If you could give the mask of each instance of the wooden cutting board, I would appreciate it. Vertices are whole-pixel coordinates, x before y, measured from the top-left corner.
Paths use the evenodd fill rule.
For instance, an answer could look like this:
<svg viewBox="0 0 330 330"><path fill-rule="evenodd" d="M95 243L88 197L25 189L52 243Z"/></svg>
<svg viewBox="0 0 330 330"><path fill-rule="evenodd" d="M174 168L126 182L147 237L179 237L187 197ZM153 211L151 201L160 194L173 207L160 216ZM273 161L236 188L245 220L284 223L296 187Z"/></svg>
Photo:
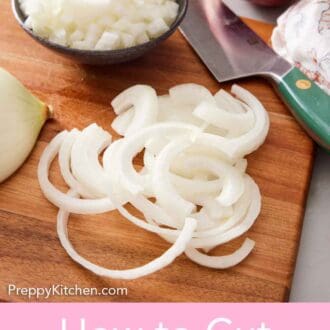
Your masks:
<svg viewBox="0 0 330 330"><path fill-rule="evenodd" d="M117 93L134 84L141 83L153 85L159 93L164 93L173 85L188 82L203 84L213 92L221 88L178 32L166 42L143 58L128 64L96 68L78 65L45 49L29 38L16 24L10 10L9 1L2 1L0 5L0 66L14 74L32 91L55 108L55 119L46 124L34 151L24 166L12 177L0 186L0 301L27 301L26 296L8 296L7 285L14 284L18 287L47 287L58 284L91 288L124 287L128 289L128 296L106 297L97 296L89 297L67 297L53 296L47 301L139 301L152 302L165 301L206 302L285 301L288 297L296 256L313 159L313 144L293 119L269 85L263 79L247 79L239 83L252 92L263 102L270 114L271 128L266 143L256 152L249 156L249 172L260 186L263 198L262 213L248 236L256 241L256 248L248 259L238 266L226 271L209 270L192 263L184 256L179 257L172 265L153 275L134 281L118 281L95 276L74 263L63 250L56 236L56 219L57 209L44 198L39 188L36 174L39 157L46 145L59 131L75 127L82 128L94 122L109 130L114 115L109 102ZM82 255L104 266L121 269L135 267L143 264L160 255L169 245L156 236L138 229L115 212L97 216L73 216L70 225L70 235L74 245ZM214 254L225 254L237 248L244 238L239 239L215 250ZM56 183L61 184L56 166L51 177ZM263 25L253 24L260 30L269 32ZM222 88L230 89L230 84L221 84Z"/></svg>

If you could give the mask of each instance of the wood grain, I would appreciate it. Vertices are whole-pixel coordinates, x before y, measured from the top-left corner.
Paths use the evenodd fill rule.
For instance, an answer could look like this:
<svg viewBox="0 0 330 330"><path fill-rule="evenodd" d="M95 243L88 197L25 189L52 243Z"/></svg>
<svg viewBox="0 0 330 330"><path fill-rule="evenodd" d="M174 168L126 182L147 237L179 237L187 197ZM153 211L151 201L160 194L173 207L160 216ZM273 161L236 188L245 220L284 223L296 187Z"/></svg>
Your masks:
<svg viewBox="0 0 330 330"><path fill-rule="evenodd" d="M20 287L48 287L53 284L86 287L128 287L128 296L106 297L65 297L53 296L48 301L184 301L188 302L207 301L211 302L282 301L287 299L291 283L313 159L313 144L293 119L267 83L260 79L249 79L239 82L263 102L269 112L271 120L271 129L265 145L249 157L249 172L260 186L263 198L262 212L256 224L247 235L257 242L256 248L248 259L238 266L226 271L216 271L197 266L181 255L171 266L146 278L128 282L111 280L98 277L76 265L62 249L56 235L56 209L43 196L39 188L36 175L37 164L41 153L52 137L61 130L75 127L82 128L94 121L109 131L114 116L109 102L117 93L137 82L154 85L159 93L165 93L171 86L186 82L202 83L215 93L220 87L178 32L158 48L143 58L128 64L99 68L78 65L43 48L32 40L17 26L11 14L8 1L0 2L0 65L14 74L32 91L55 108L55 118L46 125L31 156L23 167L12 177L0 186L0 301L26 301L27 297L7 295L7 284L14 284ZM141 265L160 255L169 245L156 236L138 229L114 212L97 216L73 216L70 223L70 233L74 246L85 256L104 266L122 269ZM213 251L217 254L223 254L231 251L242 242L242 238ZM56 166L51 177L57 184L62 185ZM223 88L230 89L230 84L222 84Z"/></svg>

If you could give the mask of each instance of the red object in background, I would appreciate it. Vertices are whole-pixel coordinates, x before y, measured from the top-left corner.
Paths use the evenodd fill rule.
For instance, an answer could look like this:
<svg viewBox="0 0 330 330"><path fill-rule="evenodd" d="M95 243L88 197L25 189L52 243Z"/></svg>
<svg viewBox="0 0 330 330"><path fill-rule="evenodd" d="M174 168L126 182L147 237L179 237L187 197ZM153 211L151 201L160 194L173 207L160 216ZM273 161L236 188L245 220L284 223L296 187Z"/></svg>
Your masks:
<svg viewBox="0 0 330 330"><path fill-rule="evenodd" d="M280 6L288 4L294 1L290 0L248 0L251 2L258 5L267 6Z"/></svg>

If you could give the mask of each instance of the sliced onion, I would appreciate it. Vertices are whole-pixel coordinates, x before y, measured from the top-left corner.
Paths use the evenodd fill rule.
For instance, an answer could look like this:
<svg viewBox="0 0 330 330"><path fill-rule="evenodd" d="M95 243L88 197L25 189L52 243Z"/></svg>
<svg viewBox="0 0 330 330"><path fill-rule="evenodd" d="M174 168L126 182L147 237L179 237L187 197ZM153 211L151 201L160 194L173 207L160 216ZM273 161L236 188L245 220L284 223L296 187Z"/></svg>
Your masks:
<svg viewBox="0 0 330 330"><path fill-rule="evenodd" d="M261 207L261 199L260 192L258 187L251 178L247 178L248 181L251 188L252 200L247 213L243 220L239 224L224 232L217 234L213 236L209 236L204 238L193 238L188 246L198 248L202 248L208 246L215 246L219 245L224 244L234 239L239 237L249 230L252 226L260 213Z"/></svg>
<svg viewBox="0 0 330 330"><path fill-rule="evenodd" d="M159 107L159 112L157 122L180 122L194 125L200 127L205 123L200 119L193 115L193 113L195 106L194 104L183 104L175 102L169 95L165 95L158 97Z"/></svg>
<svg viewBox="0 0 330 330"><path fill-rule="evenodd" d="M220 205L225 206L230 206L235 203L240 198L244 191L244 181L241 173L237 169L232 166L221 160L216 160L206 156L195 156L187 159L186 164L189 167L196 168L197 166L201 169L206 169L216 175L217 177L222 178L223 186L220 195L216 198Z"/></svg>
<svg viewBox="0 0 330 330"><path fill-rule="evenodd" d="M247 133L235 138L227 138L220 136L216 136L209 133L204 133L199 135L198 144L203 148L208 146L219 152L223 158L227 158L227 161L231 161L237 160L254 151L263 143L267 135L269 128L269 118L262 104L250 93L246 90L234 84L232 90L234 94L245 102L247 107L251 108L254 113L255 119L255 126Z"/></svg>
<svg viewBox="0 0 330 330"><path fill-rule="evenodd" d="M154 189L154 193L158 204L169 214L174 218L178 218L180 222L188 216L195 211L196 207L193 203L187 201L179 194L171 183L170 174L170 166L174 158L192 143L184 139L175 139L165 147L156 159L153 170L152 177L152 182Z"/></svg>
<svg viewBox="0 0 330 330"><path fill-rule="evenodd" d="M134 86L120 94L112 103L118 117L113 123L114 130L126 137L111 143L111 135L95 124L88 127L81 132L74 130L69 133L65 131L53 139L42 155L38 168L38 176L41 188L48 199L60 208L58 216L58 231L62 244L70 256L84 267L99 275L120 279L133 279L147 275L166 266L184 251L191 260L208 267L222 269L233 266L242 261L252 250L254 242L247 239L241 247L231 255L218 257L206 255L196 249L201 249L206 253L215 247L226 243L246 233L256 220L261 208L261 198L258 186L246 173L247 161L243 157L259 147L266 137L269 127L269 117L261 104L252 94L237 86L233 86L234 97L221 90L214 96L202 86L194 84L186 84L172 88L169 95L158 97L153 88L143 85ZM129 270L109 270L94 264L80 256L73 248L68 237L67 226L70 213L86 214L107 212L115 209L126 219L140 228L158 235L173 245L167 252L147 265ZM58 153L62 176L72 192L65 194L59 190L49 181L48 174L52 162ZM143 150L144 158L143 170L137 170L133 163L134 158ZM125 206L127 202L142 214L142 218L132 215ZM100 156L104 150L102 162Z"/></svg>
<svg viewBox="0 0 330 330"><path fill-rule="evenodd" d="M196 219L197 221L197 226L196 230L197 232L214 228L216 225L217 224L215 220L211 218L204 208L203 208L197 212L191 215L191 217Z"/></svg>
<svg viewBox="0 0 330 330"><path fill-rule="evenodd" d="M247 176L246 179L247 186L245 192L234 208L233 214L225 223L221 223L212 228L195 232L194 237L189 244L190 247L199 248L203 248L214 247L218 245L226 243L244 234L253 224L260 212L261 199L259 189L252 179ZM172 231L171 235L160 233L158 234L172 244L173 238L178 234Z"/></svg>
<svg viewBox="0 0 330 330"><path fill-rule="evenodd" d="M214 199L218 195L219 195L223 186L223 179L217 179L213 180L189 179L178 175L172 174L170 175L172 184L174 185L178 193L186 200L197 205L202 205L204 200L210 199Z"/></svg>
<svg viewBox="0 0 330 330"><path fill-rule="evenodd" d="M80 214L98 214L114 210L114 206L112 202L109 198L95 199L82 199L71 197L54 187L54 185L49 181L48 174L51 164L59 151L62 144L68 133L66 130L56 136L45 149L40 159L38 167L38 178L41 189L48 200L53 204L69 212Z"/></svg>
<svg viewBox="0 0 330 330"><path fill-rule="evenodd" d="M201 85L190 83L188 84L184 84L178 85L170 89L169 92L170 97L175 103L180 104L186 104L196 106L203 101L207 101L215 104L215 99L208 89Z"/></svg>
<svg viewBox="0 0 330 330"><path fill-rule="evenodd" d="M112 102L112 105L116 114L119 115L124 113L132 108L134 109L134 115L130 124L122 133L126 133L123 135L128 135L148 126L152 124L156 121L158 112L158 102L157 95L155 91L152 87L145 85L136 85L126 90L115 98Z"/></svg>
<svg viewBox="0 0 330 330"><path fill-rule="evenodd" d="M244 113L231 113L217 106L213 103L203 101L196 107L193 113L195 116L201 119L210 124L212 124L217 127L228 131L231 137L236 137L246 133L252 129L255 122L255 118L252 110L248 108L248 111Z"/></svg>
<svg viewBox="0 0 330 330"><path fill-rule="evenodd" d="M134 116L134 109L132 108L122 113L115 118L112 123L111 126L114 130L116 132L120 135L124 136L126 133L128 129L128 128L133 120Z"/></svg>
<svg viewBox="0 0 330 330"><path fill-rule="evenodd" d="M241 247L232 254L224 256L209 256L202 253L195 249L191 248L186 249L185 253L187 257L196 263L205 267L217 269L225 269L233 267L242 262L251 252L255 246L255 242L249 239L246 239Z"/></svg>
<svg viewBox="0 0 330 330"><path fill-rule="evenodd" d="M181 223L179 223L168 214L159 206L157 204L153 203L143 196L139 195L131 199L130 203L137 209L144 214L145 217L151 219L157 223L159 225L161 225L173 228L182 228Z"/></svg>
<svg viewBox="0 0 330 330"><path fill-rule="evenodd" d="M105 172L106 172L108 176L110 181L109 185L116 188L112 191L112 195L115 195L116 200L121 204L125 204L130 201L132 197L130 193L122 187L119 181L118 174L118 167L117 154L123 140L124 139L119 139L114 142L109 146L108 146L103 155L103 168Z"/></svg>
<svg viewBox="0 0 330 330"><path fill-rule="evenodd" d="M169 265L180 255L184 252L189 242L196 227L196 220L187 218L184 226L180 234L171 248L166 251L163 255L143 266L126 270L116 270L108 269L92 263L77 253L70 242L68 235L68 229L69 213L61 209L58 214L57 223L57 230L59 238L64 249L73 260L85 268L100 276L109 277L114 279L131 280L151 274Z"/></svg>
<svg viewBox="0 0 330 330"><path fill-rule="evenodd" d="M237 99L235 98L229 93L222 89L220 89L214 96L217 106L231 113L237 113L235 114L243 113L245 110L242 103Z"/></svg>
<svg viewBox="0 0 330 330"><path fill-rule="evenodd" d="M238 169L241 173L245 173L247 169L248 163L247 159L243 158L241 159L239 159L235 164L235 168Z"/></svg>
<svg viewBox="0 0 330 330"><path fill-rule="evenodd" d="M81 134L77 138L72 146L71 157L71 164L72 172L77 180L90 191L98 197L101 198L108 196L108 187L111 183L109 177L103 168L99 161L99 156L105 148L111 144L111 135L95 124L93 124L83 130Z"/></svg>
<svg viewBox="0 0 330 330"><path fill-rule="evenodd" d="M237 157L243 157L259 148L264 142L269 130L269 118L267 113L265 109L259 100L252 94L246 90L237 85L233 85L232 92L239 98L247 104L254 112L256 120L253 130L252 130L236 139L233 139L232 143L236 150L234 154Z"/></svg>
<svg viewBox="0 0 330 330"><path fill-rule="evenodd" d="M133 165L133 160L136 155L144 149L146 143L151 137L160 136L165 136L169 138L173 135L180 133L184 135L195 134L199 132L199 129L192 125L188 125L180 123L162 123L153 125L143 130L129 136L124 140L118 152L118 164L120 164L118 171L118 175L124 188L133 194L137 194L143 191L146 183L142 176L138 174Z"/></svg>
<svg viewBox="0 0 330 330"><path fill-rule="evenodd" d="M71 155L72 147L77 138L81 133L76 129L69 132L63 142L59 151L59 163L62 176L67 185L73 190L78 192L81 197L88 198L98 198L94 195L85 187L72 175L71 170Z"/></svg>
<svg viewBox="0 0 330 330"><path fill-rule="evenodd" d="M216 220L222 219L226 219L230 218L233 214L234 213L233 208L234 207L230 206L225 207L219 203L216 199L213 199L204 201L203 204L203 208L202 208L211 219ZM228 224L228 219L227 222Z"/></svg>

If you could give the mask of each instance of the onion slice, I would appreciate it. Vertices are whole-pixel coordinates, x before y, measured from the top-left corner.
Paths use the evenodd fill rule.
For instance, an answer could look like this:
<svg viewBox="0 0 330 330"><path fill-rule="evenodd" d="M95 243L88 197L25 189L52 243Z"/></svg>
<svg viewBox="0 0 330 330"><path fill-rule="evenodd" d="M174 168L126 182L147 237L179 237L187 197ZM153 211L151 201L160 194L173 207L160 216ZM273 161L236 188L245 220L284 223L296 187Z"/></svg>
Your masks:
<svg viewBox="0 0 330 330"><path fill-rule="evenodd" d="M145 85L136 85L126 90L115 98L112 102L112 105L116 114L120 115L133 108L134 110L134 115L129 126L125 129L124 125L120 125L121 134L123 132L125 136L135 132L152 124L156 121L158 112L158 100L157 95L155 91L152 87ZM113 128L118 127L118 121Z"/></svg>
<svg viewBox="0 0 330 330"><path fill-rule="evenodd" d="M40 159L38 167L38 177L40 186L46 198L53 204L69 212L80 214L99 214L114 210L114 206L112 202L109 198L95 199L81 199L69 196L56 188L49 180L48 174L52 162L57 155L64 140L67 136L68 132L64 131L55 137L45 149Z"/></svg>
<svg viewBox="0 0 330 330"><path fill-rule="evenodd" d="M114 278L112 279L131 280L149 275L169 265L180 255L184 252L189 242L196 227L196 220L191 218L186 219L183 229L173 245L161 256L143 266L126 270L115 270L104 268L89 261L77 253L76 251L70 242L68 234L68 229L69 213L63 210L60 210L57 218L57 230L60 241L65 250L72 259L83 267L100 276Z"/></svg>
<svg viewBox="0 0 330 330"><path fill-rule="evenodd" d="M238 251L226 256L211 256L206 254L212 249L244 235L255 222L261 210L261 196L258 186L246 172L248 163L244 157L262 144L269 130L269 118L261 103L249 92L237 86L233 86L232 91L236 98L221 89L214 97L205 87L194 84L183 84L170 89L169 94L158 98L153 87L142 85L133 86L116 97L112 104L118 116L112 126L124 137L112 143L112 136L94 123L81 132L75 129L70 132L65 131L55 137L43 152L38 168L38 176L41 188L47 198L60 208L57 219L59 240L71 258L82 266L98 275L119 279L135 279L152 273L168 265L183 252L193 261L201 265L217 269L223 269L234 266L246 258L254 247L254 242L247 238ZM68 224L70 213L95 214L107 212L115 209L126 219L138 227L158 235L174 245L160 257L141 267L125 270L112 270L96 265L79 255L71 244L68 235ZM50 165L58 155L62 175L69 188L69 192L65 194L54 186L49 179ZM136 159L144 151L142 168L136 165ZM127 203L143 216L137 216L130 212Z"/></svg>
<svg viewBox="0 0 330 330"><path fill-rule="evenodd" d="M62 176L64 180L71 189L78 192L82 197L87 198L97 198L91 192L78 181L76 179L71 172L71 155L72 147L77 138L81 133L78 129L74 129L70 132L69 132L63 142L59 151L59 163Z"/></svg>
<svg viewBox="0 0 330 330"><path fill-rule="evenodd" d="M225 269L233 267L240 263L250 254L253 249L255 245L254 240L246 239L241 247L232 254L224 256L209 256L202 253L195 249L191 248L186 249L185 253L187 257L196 263L202 266L215 269Z"/></svg>
<svg viewBox="0 0 330 330"><path fill-rule="evenodd" d="M180 104L187 104L191 105L196 106L203 101L207 101L211 103L215 103L215 100L209 90L204 86L192 83L183 84L170 88L169 93L170 97L175 103Z"/></svg>
<svg viewBox="0 0 330 330"><path fill-rule="evenodd" d="M218 107L213 103L203 101L196 107L193 113L194 115L202 120L219 128L227 130L231 137L236 137L246 133L252 129L255 122L255 117L252 110L249 107L245 113L232 113L227 111L222 108Z"/></svg>
<svg viewBox="0 0 330 330"><path fill-rule="evenodd" d="M136 155L143 150L148 140L156 136L165 136L170 139L174 136L179 134L184 135L198 134L200 130L196 126L179 123L163 123L159 124L156 124L130 135L124 139L118 152L118 176L123 187L133 194L143 193L146 183L142 176L138 174L133 165L133 160Z"/></svg>
<svg viewBox="0 0 330 330"><path fill-rule="evenodd" d="M95 124L93 124L83 130L81 134L77 138L72 147L71 156L71 164L72 172L79 182L86 187L96 196L100 198L107 197L108 195L108 186L111 184L109 176L104 170L99 161L99 156L105 148L111 144L112 139L111 135Z"/></svg>
<svg viewBox="0 0 330 330"><path fill-rule="evenodd" d="M165 147L156 159L153 170L152 177L152 182L154 189L154 193L158 204L170 215L180 221L184 220L188 216L195 211L196 207L193 203L187 201L178 193L173 185L172 185L169 172L171 164L174 158L192 144L186 139L175 139Z"/></svg>

